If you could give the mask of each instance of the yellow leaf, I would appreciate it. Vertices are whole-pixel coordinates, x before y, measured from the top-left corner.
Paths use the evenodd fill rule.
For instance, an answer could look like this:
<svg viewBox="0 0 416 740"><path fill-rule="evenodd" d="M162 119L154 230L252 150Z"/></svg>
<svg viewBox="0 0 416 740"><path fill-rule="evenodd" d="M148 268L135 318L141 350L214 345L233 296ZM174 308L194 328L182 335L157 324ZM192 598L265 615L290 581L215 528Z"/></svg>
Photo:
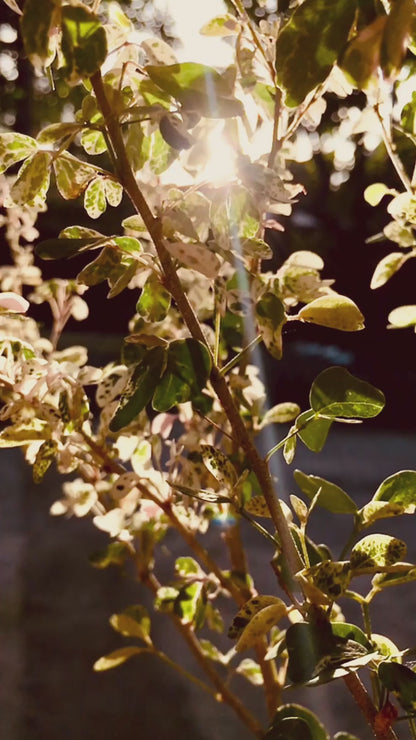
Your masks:
<svg viewBox="0 0 416 740"><path fill-rule="evenodd" d="M297 316L298 319L304 321L327 327L349 332L362 330L364 327L364 316L354 302L346 296L336 294L321 297L316 299L301 309Z"/></svg>

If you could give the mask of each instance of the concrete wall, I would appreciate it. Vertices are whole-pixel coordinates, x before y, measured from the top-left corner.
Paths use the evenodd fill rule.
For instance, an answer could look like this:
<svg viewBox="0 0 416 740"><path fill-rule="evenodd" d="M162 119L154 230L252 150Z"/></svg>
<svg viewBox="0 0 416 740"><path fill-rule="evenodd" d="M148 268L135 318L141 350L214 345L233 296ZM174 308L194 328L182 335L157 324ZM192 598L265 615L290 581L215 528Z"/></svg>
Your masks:
<svg viewBox="0 0 416 740"><path fill-rule="evenodd" d="M15 449L0 452L0 644L0 739L11 740L163 740L182 737L197 740L249 740L250 736L228 708L220 706L181 678L168 667L147 656L136 658L119 668L100 675L91 671L95 659L123 644L123 639L108 626L108 616L146 598L140 585L121 575L118 569L96 570L88 564L88 555L106 544L106 536L95 529L89 521L49 517L49 504L59 496L60 480L50 471L41 487L31 483L31 472ZM342 486L361 505L370 497L384 478L400 469L415 468L415 437L378 431L368 434L363 427L335 430L320 456L300 448L294 465L306 472L318 474ZM323 715L331 733L341 729L355 732L360 740L370 738L342 685L333 684L319 688L287 693L287 701L299 699ZM416 645L416 630L413 617L416 605L416 587L412 584L397 589L398 609L392 609L392 592L379 599L374 610L374 630L390 635L400 648ZM273 593L276 583L268 565L272 554L268 542L251 529L245 531L250 563L262 592ZM328 515L316 516L312 524L320 526L315 538L327 540L336 557L342 537L348 526L348 518ZM414 516L381 522L377 531L398 534L410 544L409 559L416 560ZM155 616L154 635L172 656L183 656L185 649L177 635L167 629L163 617ZM244 701L262 713L261 690L252 689L242 680L235 684ZM168 574L170 559L184 553L175 534L166 541L167 551L163 566ZM289 469L281 467L280 490L296 492ZM220 539L209 540L220 558L225 558ZM231 619L235 608L229 603L227 619ZM401 723L402 738L407 737L405 723Z"/></svg>

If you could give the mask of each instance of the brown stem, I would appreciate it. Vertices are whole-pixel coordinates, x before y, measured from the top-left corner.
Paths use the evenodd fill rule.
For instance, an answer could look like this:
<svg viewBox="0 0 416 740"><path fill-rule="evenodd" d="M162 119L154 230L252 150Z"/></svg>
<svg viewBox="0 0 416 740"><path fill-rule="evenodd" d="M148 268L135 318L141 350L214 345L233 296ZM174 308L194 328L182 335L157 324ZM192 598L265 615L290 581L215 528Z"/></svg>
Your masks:
<svg viewBox="0 0 416 740"><path fill-rule="evenodd" d="M391 726L387 727L380 727L377 722L378 712L360 679L355 672L350 672L344 678L344 682L350 692L363 713L367 722L371 728L374 735L379 740L397 740L397 736Z"/></svg>
<svg viewBox="0 0 416 740"><path fill-rule="evenodd" d="M97 72L90 79L105 121L116 158L117 174L122 185L129 196L136 210L141 216L154 244L165 275L165 286L172 296L182 317L192 336L207 346L207 342L197 318L183 290L169 254L164 246L161 231L161 224L153 215L137 183L130 165L118 122L111 109L106 96L101 74ZM302 566L279 501L275 494L267 463L261 459L253 442L235 405L227 384L217 367L213 365L211 376L211 382L233 430L233 435L246 454L248 460L258 480L270 512L274 524L280 538L282 549L287 559L290 570L294 575Z"/></svg>
<svg viewBox="0 0 416 740"><path fill-rule="evenodd" d="M191 625L183 623L179 617L172 613L168 614L185 641L191 653L198 664L212 683L216 690L216 697L217 701L227 703L234 711L239 718L257 738L262 738L264 735L264 730L253 715L248 711L244 705L230 689L215 668L211 662L204 654L198 639L193 631ZM147 587L155 594L160 586L159 582L153 574L147 574L144 582Z"/></svg>
<svg viewBox="0 0 416 740"><path fill-rule="evenodd" d="M265 657L268 647L266 638L262 637L255 645L256 655L262 674L263 678L265 697L269 718L272 719L280 703L281 695L281 688L274 660L266 661ZM224 531L223 538L227 545L230 556L232 570L243 577L243 582L248 570L245 550L241 538L241 532L239 523L235 523ZM252 595L248 587L243 588L243 595L247 601Z"/></svg>
<svg viewBox="0 0 416 740"><path fill-rule="evenodd" d="M395 169L398 176L406 190L412 194L414 191L412 185L401 160L397 153L396 147L393 141L391 133L391 125L386 126L385 121L380 111L380 107L377 103L374 107L375 112L380 124L383 140L387 153L392 164Z"/></svg>

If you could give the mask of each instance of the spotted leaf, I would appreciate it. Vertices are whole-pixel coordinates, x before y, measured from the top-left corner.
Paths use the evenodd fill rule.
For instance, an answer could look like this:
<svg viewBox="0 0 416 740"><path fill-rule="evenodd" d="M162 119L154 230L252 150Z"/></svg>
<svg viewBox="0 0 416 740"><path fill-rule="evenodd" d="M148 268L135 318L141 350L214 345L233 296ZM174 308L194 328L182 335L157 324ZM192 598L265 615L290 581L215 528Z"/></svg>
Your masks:
<svg viewBox="0 0 416 740"><path fill-rule="evenodd" d="M209 471L220 484L231 486L234 486L237 481L237 473L234 466L226 455L216 448L211 445L202 445L201 450L203 461Z"/></svg>
<svg viewBox="0 0 416 740"><path fill-rule="evenodd" d="M406 543L390 535L382 534L372 534L365 537L355 544L351 552L351 567L355 569L378 567L379 566L383 567L391 565L401 560L406 556L407 548Z"/></svg>
<svg viewBox="0 0 416 740"><path fill-rule="evenodd" d="M239 638L246 627L254 616L263 609L271 605L280 605L284 603L277 597L270 595L259 595L248 600L238 612L234 618L228 632L228 637L231 639Z"/></svg>

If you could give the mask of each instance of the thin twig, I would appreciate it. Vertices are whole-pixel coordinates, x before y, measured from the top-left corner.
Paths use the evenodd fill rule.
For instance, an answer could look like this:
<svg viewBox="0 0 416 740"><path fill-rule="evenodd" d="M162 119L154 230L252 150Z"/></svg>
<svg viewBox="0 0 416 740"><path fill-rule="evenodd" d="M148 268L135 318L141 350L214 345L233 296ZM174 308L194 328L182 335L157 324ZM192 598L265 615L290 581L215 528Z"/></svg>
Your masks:
<svg viewBox="0 0 416 740"><path fill-rule="evenodd" d="M205 655L202 650L200 643L193 630L191 625L186 624L176 615L173 612L168 614L183 638L196 661L210 680L216 690L215 698L220 702L225 702L231 707L239 718L251 731L256 737L261 738L264 736L264 730L257 720L239 699L230 689L215 668L212 663ZM153 574L147 574L144 583L155 595L161 585Z"/></svg>
<svg viewBox="0 0 416 740"><path fill-rule="evenodd" d="M414 190L401 160L397 153L396 147L392 139L390 125L388 129L385 124L385 120L381 114L379 105L378 103L373 107L380 124L383 140L387 153L394 168L404 187L409 193L413 194Z"/></svg>

